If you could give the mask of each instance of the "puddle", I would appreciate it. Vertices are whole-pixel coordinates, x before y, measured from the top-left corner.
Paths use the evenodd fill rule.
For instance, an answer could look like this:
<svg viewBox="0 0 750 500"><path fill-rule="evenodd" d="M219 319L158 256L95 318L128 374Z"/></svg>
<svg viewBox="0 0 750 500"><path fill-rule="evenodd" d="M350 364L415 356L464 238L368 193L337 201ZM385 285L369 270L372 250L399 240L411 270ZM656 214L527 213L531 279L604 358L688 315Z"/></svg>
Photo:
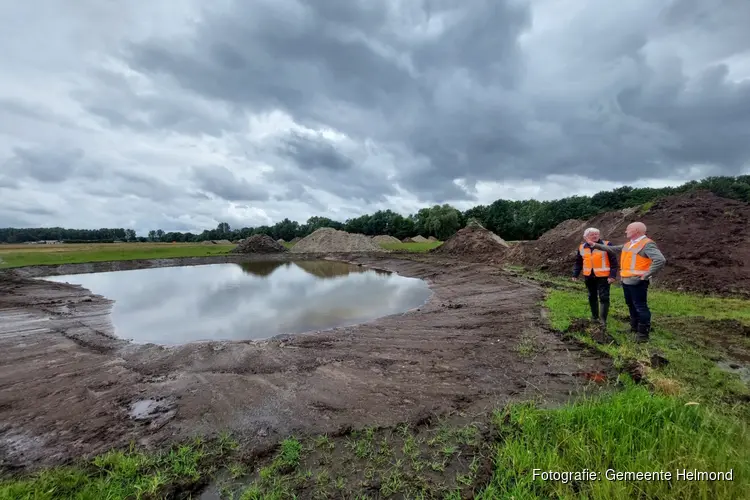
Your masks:
<svg viewBox="0 0 750 500"><path fill-rule="evenodd" d="M727 372L737 374L744 384L750 385L750 368L747 364L742 364L732 361L721 360L716 362L718 367L723 370Z"/></svg>
<svg viewBox="0 0 750 500"><path fill-rule="evenodd" d="M234 341L263 339L282 334L292 334L358 324L384 316L401 313L423 305L431 294L428 284L421 280L339 262L325 261L301 261L297 262L258 262L158 268L49 277L45 280L76 284L114 301L112 316L116 336L137 342L173 345L209 340Z"/></svg>
<svg viewBox="0 0 750 500"><path fill-rule="evenodd" d="M137 421L149 421L161 417L166 413L173 411L177 404L171 399L143 399L131 403L129 411L129 417Z"/></svg>

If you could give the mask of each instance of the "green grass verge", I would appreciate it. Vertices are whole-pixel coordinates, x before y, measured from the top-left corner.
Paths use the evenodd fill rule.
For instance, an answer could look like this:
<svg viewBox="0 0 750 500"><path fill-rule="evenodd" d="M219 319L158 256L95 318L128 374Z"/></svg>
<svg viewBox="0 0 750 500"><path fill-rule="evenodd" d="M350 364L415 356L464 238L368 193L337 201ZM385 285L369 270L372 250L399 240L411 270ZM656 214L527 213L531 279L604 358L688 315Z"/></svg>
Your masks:
<svg viewBox="0 0 750 500"><path fill-rule="evenodd" d="M162 498L169 496L176 491L187 492L200 488L205 478L223 465L228 456L238 447L229 435L223 435L218 441L208 444L198 438L190 443L174 447L162 453L150 454L137 451L133 448L125 451L115 450L80 464L49 469L25 478L0 482L0 500L42 500L75 499L80 500Z"/></svg>
<svg viewBox="0 0 750 500"><path fill-rule="evenodd" d="M507 498L691 498L742 498L750 486L750 442L745 426L736 419L714 414L705 408L691 405L678 398L654 395L642 387L631 387L622 392L553 410L543 410L527 404L518 404L496 413L494 420L501 436L495 447L495 470L490 484L477 498L484 499ZM694 481L678 480L677 473L683 469L705 471L732 471L733 481ZM628 481L607 479L607 470L618 472L670 472L672 480L638 480ZM598 474L598 480L545 481L539 474L550 471L561 472L592 471Z"/></svg>
<svg viewBox="0 0 750 500"><path fill-rule="evenodd" d="M440 246L443 243L439 241L437 242L426 242L418 243L420 242L410 243L384 243L380 245L386 250L397 251L402 251L419 253L423 253Z"/></svg>
<svg viewBox="0 0 750 500"><path fill-rule="evenodd" d="M0 268L7 268L38 265L52 265L129 260L192 257L202 257L226 254L237 245L195 245L183 244L152 246L141 246L137 244L115 245L108 247L104 244L78 249L67 249L63 251L8 251L0 254Z"/></svg>
<svg viewBox="0 0 750 500"><path fill-rule="evenodd" d="M609 331L616 343L602 344L595 342L587 332L571 332L578 340L612 357L616 367L621 368L629 361L638 360L647 364L652 353L657 352L670 362L667 366L651 372L649 377L658 389L686 395L699 402L750 421L750 390L737 373L725 370L717 361L750 359L750 338L735 330L743 325L750 326L750 300L700 296L655 289L649 290L649 304L652 311L652 333L650 343L643 345L633 343L629 333L628 313L621 288L613 286L611 290L611 305ZM545 304L552 328L565 332L574 320L590 317L585 286L581 283L553 277L542 273L528 273L529 277L547 284Z"/></svg>

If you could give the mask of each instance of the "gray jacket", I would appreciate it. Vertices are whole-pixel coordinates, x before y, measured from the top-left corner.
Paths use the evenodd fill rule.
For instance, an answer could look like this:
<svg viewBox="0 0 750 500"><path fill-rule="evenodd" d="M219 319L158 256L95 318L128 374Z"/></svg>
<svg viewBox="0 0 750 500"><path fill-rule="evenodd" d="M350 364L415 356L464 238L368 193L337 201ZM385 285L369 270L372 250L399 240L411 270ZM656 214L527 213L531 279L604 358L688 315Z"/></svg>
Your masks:
<svg viewBox="0 0 750 500"><path fill-rule="evenodd" d="M643 279L649 279L666 265L666 259L654 242L648 242L638 253L638 255L649 258L652 260L651 266L645 275L643 275ZM610 253L620 253L625 245L605 245L596 243L594 247L601 250L604 250ZM630 285L638 284L641 281L641 277L634 277L622 278L622 283Z"/></svg>

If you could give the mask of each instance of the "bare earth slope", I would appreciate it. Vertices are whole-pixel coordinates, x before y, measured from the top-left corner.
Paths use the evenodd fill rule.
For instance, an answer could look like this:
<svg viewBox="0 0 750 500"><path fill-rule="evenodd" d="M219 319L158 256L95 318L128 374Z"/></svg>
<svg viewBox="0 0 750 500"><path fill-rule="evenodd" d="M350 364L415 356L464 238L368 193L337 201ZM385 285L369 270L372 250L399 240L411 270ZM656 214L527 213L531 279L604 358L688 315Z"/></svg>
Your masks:
<svg viewBox="0 0 750 500"><path fill-rule="evenodd" d="M667 265L656 281L664 286L687 291L750 295L750 205L740 202L719 197L707 191L666 198L658 201L644 213L636 209L610 212L599 215L586 222L565 222L536 241L515 245L506 256L510 263L549 270L556 273L567 274L571 272L576 248L581 243L583 230L587 227L598 227L602 232L603 238L612 240L616 244L623 244L625 228L631 222L639 220L647 225L649 237L653 238L667 259ZM560 229L565 224L565 230Z"/></svg>
<svg viewBox="0 0 750 500"><path fill-rule="evenodd" d="M563 400L584 381L573 373L601 369L604 363L540 327L542 289L487 266L426 257L424 262L365 256L351 258L357 263L390 269L403 275L429 279L435 295L419 310L383 318L363 325L260 342L215 342L164 348L154 345L135 345L111 338L110 302L77 286L22 278L20 273L0 273L0 422L0 468L58 463L83 454L99 453L132 440L149 446L225 430L237 433L249 446L263 448L292 433L333 432L350 426L387 425L423 418L427 413L459 409L481 411L520 396L540 395L551 400ZM515 351L522 339L530 339L536 349L533 356L522 356ZM132 261L111 266L120 269L145 267L143 262ZM48 267L49 273L75 272L76 266ZM205 258L190 260L193 264L213 262ZM84 264L77 269L85 271L93 268Z"/></svg>

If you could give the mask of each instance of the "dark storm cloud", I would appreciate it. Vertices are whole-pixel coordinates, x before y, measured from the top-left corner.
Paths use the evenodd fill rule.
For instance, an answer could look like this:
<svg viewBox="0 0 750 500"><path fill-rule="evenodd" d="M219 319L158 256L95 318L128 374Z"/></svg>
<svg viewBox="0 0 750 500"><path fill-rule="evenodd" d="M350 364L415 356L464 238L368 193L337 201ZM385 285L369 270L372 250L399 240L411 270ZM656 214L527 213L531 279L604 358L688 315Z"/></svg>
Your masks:
<svg viewBox="0 0 750 500"><path fill-rule="evenodd" d="M742 0L639 3L622 18L594 9L581 9L559 46L542 46L539 54L521 46L518 38L535 23L528 5L500 0L445 0L397 3L361 1L282 2L235 2L230 9L207 14L190 38L180 43L155 40L129 47L128 63L141 72L178 82L185 89L256 112L282 108L301 124L333 126L355 140L370 138L405 150L404 165L396 179L403 187L435 199L468 198L452 180L464 177L470 189L477 180L508 180L570 174L623 182L671 175L676 169L699 163L715 163L726 173L734 173L750 159L750 144L744 131L750 130L750 84L730 82L721 65L707 71L696 81L679 60L683 53L699 52L705 58L725 58L749 48L750 3ZM332 150L293 136L286 140L286 154L302 169L326 165L334 174L329 181L345 180L334 175L352 168ZM674 47L674 65L645 55L666 36ZM538 74L547 63L560 66L556 73ZM388 183L376 183L369 187L371 197ZM699 36L702 46L692 48Z"/></svg>
<svg viewBox="0 0 750 500"><path fill-rule="evenodd" d="M239 110L224 113L222 104L197 102L194 98L160 93L136 91L123 75L99 69L90 73L94 83L89 90L79 90L71 95L90 113L106 121L110 126L127 128L143 132L162 130L194 135L204 134L218 136L228 130L236 130L241 127L244 113Z"/></svg>
<svg viewBox="0 0 750 500"><path fill-rule="evenodd" d="M235 202L240 201L265 201L269 199L269 194L267 190L260 186L253 185L243 179L239 178L227 168L222 166L205 166L203 167L193 167L191 170L192 179L199 189L217 196L226 200Z"/></svg>
<svg viewBox="0 0 750 500"><path fill-rule="evenodd" d="M296 132L293 132L286 137L282 139L281 144L277 150L280 154L293 160L300 169L305 170L314 170L319 169L335 171L345 171L351 169L355 163L352 160L337 150L334 145L324 139L308 137Z"/></svg>
<svg viewBox="0 0 750 500"><path fill-rule="evenodd" d="M76 148L71 149L48 147L35 147L31 148L15 147L11 158L5 160L3 164L3 171L7 172L7 176L13 178L31 178L43 183L49 183L54 184L63 182L74 177L85 177L93 179L101 176L97 166L87 159L83 150Z"/></svg>

